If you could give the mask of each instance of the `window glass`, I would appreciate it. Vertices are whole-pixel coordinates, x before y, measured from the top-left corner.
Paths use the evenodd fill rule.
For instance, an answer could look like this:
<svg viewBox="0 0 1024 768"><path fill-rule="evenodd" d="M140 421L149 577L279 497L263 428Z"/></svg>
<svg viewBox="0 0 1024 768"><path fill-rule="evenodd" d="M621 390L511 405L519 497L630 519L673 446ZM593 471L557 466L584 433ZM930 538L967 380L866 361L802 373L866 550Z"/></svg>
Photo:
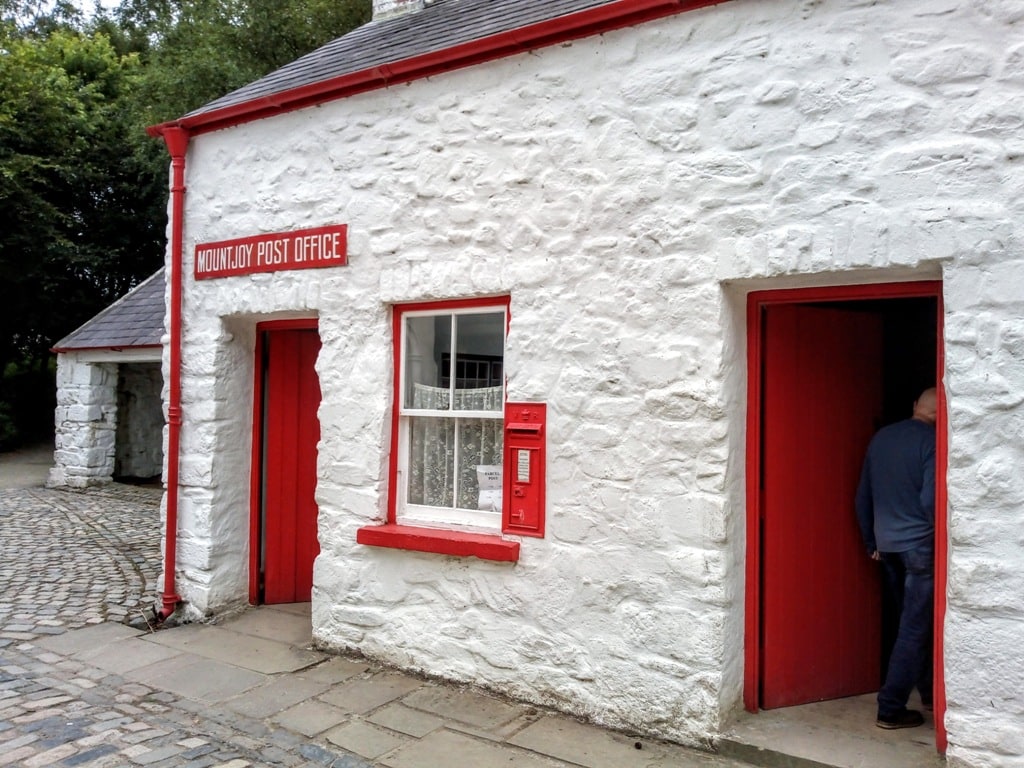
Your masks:
<svg viewBox="0 0 1024 768"><path fill-rule="evenodd" d="M413 504L452 508L454 499L454 464L452 460L455 450L455 425L453 419L428 417L410 417L410 440L408 501Z"/></svg>
<svg viewBox="0 0 1024 768"><path fill-rule="evenodd" d="M409 409L499 411L503 409L504 370L503 364L505 315L503 311L453 315L406 316L404 326L404 407ZM453 363L452 347L456 350Z"/></svg>
<svg viewBox="0 0 1024 768"><path fill-rule="evenodd" d="M456 394L455 408L459 410L502 410L504 401L500 394L503 389L504 312L456 316L456 341L457 349L454 373L455 390L473 390ZM494 391L500 392L498 396L494 396Z"/></svg>
<svg viewBox="0 0 1024 768"><path fill-rule="evenodd" d="M405 340L404 378L405 382L405 407L444 410L449 410L450 402L447 368L450 357L452 325L452 315L406 316L404 326Z"/></svg>
<svg viewBox="0 0 1024 768"><path fill-rule="evenodd" d="M447 515L465 525L469 512L495 521L487 526L500 524L503 445L504 375L503 367L506 314L502 307L421 314L410 311L402 321L402 428L405 498L399 505L399 513L408 505L448 510ZM423 515L428 511L420 509L414 514Z"/></svg>

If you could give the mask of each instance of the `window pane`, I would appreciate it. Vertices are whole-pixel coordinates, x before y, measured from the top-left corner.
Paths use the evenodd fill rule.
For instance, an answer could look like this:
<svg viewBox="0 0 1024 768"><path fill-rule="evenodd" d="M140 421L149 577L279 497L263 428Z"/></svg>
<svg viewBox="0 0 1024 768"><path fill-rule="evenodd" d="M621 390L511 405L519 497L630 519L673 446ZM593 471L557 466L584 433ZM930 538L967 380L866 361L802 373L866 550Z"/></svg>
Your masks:
<svg viewBox="0 0 1024 768"><path fill-rule="evenodd" d="M405 358L404 362L405 388L405 408L449 410L449 398L448 367L450 363L451 335L451 315L406 317L405 322Z"/></svg>
<svg viewBox="0 0 1024 768"><path fill-rule="evenodd" d="M504 382L503 363L505 316L503 312L493 312L484 314L456 315L456 354L454 373L456 394L454 406L455 410L486 410L501 411L503 407L503 388Z"/></svg>
<svg viewBox="0 0 1024 768"><path fill-rule="evenodd" d="M410 417L410 452L408 466L408 502L412 504L446 507L452 508L454 499L455 427L455 420L448 418L422 417Z"/></svg>
<svg viewBox="0 0 1024 768"><path fill-rule="evenodd" d="M466 509L478 509L501 512L501 484L494 482L501 468L503 453L503 422L499 419L458 419L459 450L459 494L458 507Z"/></svg>

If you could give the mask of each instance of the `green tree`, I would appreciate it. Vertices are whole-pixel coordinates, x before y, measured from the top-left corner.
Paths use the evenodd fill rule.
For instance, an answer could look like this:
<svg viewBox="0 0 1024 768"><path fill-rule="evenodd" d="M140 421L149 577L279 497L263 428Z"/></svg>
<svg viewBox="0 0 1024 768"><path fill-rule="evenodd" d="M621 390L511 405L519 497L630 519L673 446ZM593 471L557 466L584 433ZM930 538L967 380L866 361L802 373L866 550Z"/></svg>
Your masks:
<svg viewBox="0 0 1024 768"><path fill-rule="evenodd" d="M0 275L0 365L46 346L71 329L66 324L121 294L132 283L134 252L140 235L153 228L135 217L139 170L123 151L128 127L123 113L139 66L135 56L118 56L105 36L90 37L59 29L43 37L6 37L0 62ZM149 233L150 250L156 239Z"/></svg>
<svg viewBox="0 0 1024 768"><path fill-rule="evenodd" d="M370 20L372 7L370 0L125 0L114 13L120 28L136 49L144 52L145 65L141 94L153 123L173 119L252 81Z"/></svg>
<svg viewBox="0 0 1024 768"><path fill-rule="evenodd" d="M139 174L131 155L122 152L127 127L122 112L139 67L136 56L119 56L103 35L84 36L65 25L54 25L41 34L37 24L22 32L9 19L0 32L0 259L0 370L8 387L18 373L47 371L48 346L133 284L135 247L148 223L134 216ZM2 401L16 399L8 392L0 391ZM27 416L24 402L12 409ZM158 239L150 234L150 250Z"/></svg>
<svg viewBox="0 0 1024 768"><path fill-rule="evenodd" d="M124 0L115 11L84 15L68 0L0 0L0 448L4 441L3 412L24 412L9 385L16 373L48 371L50 347L164 263L168 159L164 148L145 133L146 126L173 119L265 74L370 19L370 0Z"/></svg>

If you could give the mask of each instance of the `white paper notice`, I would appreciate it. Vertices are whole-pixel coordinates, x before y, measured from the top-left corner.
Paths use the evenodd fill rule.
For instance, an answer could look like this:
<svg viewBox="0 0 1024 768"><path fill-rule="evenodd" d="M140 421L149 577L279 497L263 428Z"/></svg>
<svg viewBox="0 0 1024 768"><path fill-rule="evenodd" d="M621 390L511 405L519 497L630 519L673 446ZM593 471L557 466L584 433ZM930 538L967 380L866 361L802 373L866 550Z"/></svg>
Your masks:
<svg viewBox="0 0 1024 768"><path fill-rule="evenodd" d="M477 472L479 490L478 509L488 511L501 512L502 506L502 467L498 465L477 465Z"/></svg>
<svg viewBox="0 0 1024 768"><path fill-rule="evenodd" d="M517 482L526 483L530 483L530 450L526 449L517 449Z"/></svg>

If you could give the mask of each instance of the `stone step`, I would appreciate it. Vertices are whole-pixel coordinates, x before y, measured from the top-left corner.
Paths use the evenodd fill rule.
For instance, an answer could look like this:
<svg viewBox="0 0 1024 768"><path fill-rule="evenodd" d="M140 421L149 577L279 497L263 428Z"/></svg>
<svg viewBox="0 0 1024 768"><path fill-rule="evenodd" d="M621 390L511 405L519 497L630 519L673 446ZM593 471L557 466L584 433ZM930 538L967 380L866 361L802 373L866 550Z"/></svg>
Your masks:
<svg viewBox="0 0 1024 768"><path fill-rule="evenodd" d="M927 768L939 768L946 763L936 750L934 726L931 713L926 713L926 723L919 728L895 730L878 729L875 725L875 696L870 694L794 707L740 714L731 728L717 743L719 755L765 768Z"/></svg>

